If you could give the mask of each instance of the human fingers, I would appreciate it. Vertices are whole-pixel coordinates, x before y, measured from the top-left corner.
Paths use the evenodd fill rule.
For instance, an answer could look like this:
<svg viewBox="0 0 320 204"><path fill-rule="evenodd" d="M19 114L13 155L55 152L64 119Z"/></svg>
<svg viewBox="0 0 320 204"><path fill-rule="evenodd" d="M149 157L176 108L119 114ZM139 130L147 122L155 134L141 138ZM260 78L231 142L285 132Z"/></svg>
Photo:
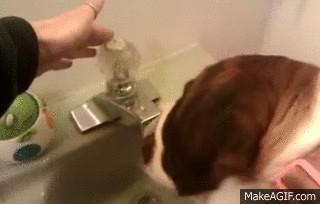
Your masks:
<svg viewBox="0 0 320 204"><path fill-rule="evenodd" d="M104 4L104 0L89 0L85 1L84 5L87 6L87 11L88 9L92 10L90 11L90 15L94 17L92 18L94 19L98 16L102 9Z"/></svg>
<svg viewBox="0 0 320 204"><path fill-rule="evenodd" d="M97 46L102 44L112 39L114 35L113 31L110 30L106 28L95 23L93 23L92 27L92 31L87 40L86 41L84 46Z"/></svg>
<svg viewBox="0 0 320 204"><path fill-rule="evenodd" d="M85 2L93 4L97 9L98 14L102 9L104 5L104 2L106 1L102 0L88 0Z"/></svg>
<svg viewBox="0 0 320 204"><path fill-rule="evenodd" d="M85 21L89 22L94 20L101 11L103 7L104 3L104 0L88 0L86 1L80 5L72 9L66 11L50 19L52 20L50 21L55 20L56 22L60 21L60 23L64 23L72 22L74 18L78 18L77 19L82 22Z"/></svg>
<svg viewBox="0 0 320 204"><path fill-rule="evenodd" d="M96 49L92 48L90 48L86 47L86 48L79 49L74 51L68 55L68 58L72 59L79 58L87 58L96 56L97 52Z"/></svg>
<svg viewBox="0 0 320 204"><path fill-rule="evenodd" d="M66 69L72 66L73 62L72 59L64 58L62 58L58 60L51 63L47 65L48 69L48 71L51 70L57 70Z"/></svg>

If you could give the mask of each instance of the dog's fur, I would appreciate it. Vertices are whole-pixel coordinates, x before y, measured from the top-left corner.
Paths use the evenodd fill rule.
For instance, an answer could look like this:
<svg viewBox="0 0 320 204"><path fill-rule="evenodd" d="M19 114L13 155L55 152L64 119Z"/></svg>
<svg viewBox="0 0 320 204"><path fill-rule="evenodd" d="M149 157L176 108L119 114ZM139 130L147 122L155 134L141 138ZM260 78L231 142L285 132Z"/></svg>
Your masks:
<svg viewBox="0 0 320 204"><path fill-rule="evenodd" d="M151 177L167 186L177 190L180 195L198 195L211 194L213 200L219 197L219 189L231 189L225 186L237 189L237 198L239 194L238 188L248 186L257 188L272 187L273 176L288 162L309 152L320 143L320 132L319 69L315 66L279 56L270 56L254 55L230 58L208 67L197 77L185 85L184 93L180 99L165 107L157 127L155 134L149 134L144 138L143 153L146 171ZM235 183L239 184L236 188Z"/></svg>

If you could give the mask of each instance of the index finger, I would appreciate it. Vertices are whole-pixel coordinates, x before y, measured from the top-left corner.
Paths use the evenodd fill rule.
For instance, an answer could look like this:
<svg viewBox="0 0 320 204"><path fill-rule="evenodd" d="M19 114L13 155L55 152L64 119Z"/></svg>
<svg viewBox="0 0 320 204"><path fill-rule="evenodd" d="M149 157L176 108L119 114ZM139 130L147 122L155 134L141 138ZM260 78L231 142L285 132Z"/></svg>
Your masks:
<svg viewBox="0 0 320 204"><path fill-rule="evenodd" d="M102 9L104 5L104 0L88 0L85 2L93 4L96 8L98 13L99 14Z"/></svg>
<svg viewBox="0 0 320 204"><path fill-rule="evenodd" d="M91 10L94 15L94 19L95 18L98 16L102 9L104 4L104 0L88 0L83 4L86 5L89 9L89 6Z"/></svg>

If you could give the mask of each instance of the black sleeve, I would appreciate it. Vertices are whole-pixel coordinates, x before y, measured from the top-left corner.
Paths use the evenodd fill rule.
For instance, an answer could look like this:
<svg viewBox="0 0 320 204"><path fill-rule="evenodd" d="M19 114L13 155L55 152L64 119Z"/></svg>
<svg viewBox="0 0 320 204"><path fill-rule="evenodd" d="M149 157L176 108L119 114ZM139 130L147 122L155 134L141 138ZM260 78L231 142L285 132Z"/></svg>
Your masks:
<svg viewBox="0 0 320 204"><path fill-rule="evenodd" d="M23 92L28 88L35 77L38 65L39 50L37 36L31 25L23 19L16 17L6 17L4 18L0 18L0 82L0 117L6 111L17 95Z"/></svg>

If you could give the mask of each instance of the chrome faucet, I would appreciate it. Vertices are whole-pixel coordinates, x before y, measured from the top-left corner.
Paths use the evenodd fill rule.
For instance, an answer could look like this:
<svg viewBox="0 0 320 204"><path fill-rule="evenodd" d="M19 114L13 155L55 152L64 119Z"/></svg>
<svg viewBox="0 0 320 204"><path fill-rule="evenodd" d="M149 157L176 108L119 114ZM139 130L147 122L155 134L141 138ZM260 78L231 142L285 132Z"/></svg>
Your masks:
<svg viewBox="0 0 320 204"><path fill-rule="evenodd" d="M140 63L141 58L137 50L133 44L117 37L115 38L103 46L101 50L100 57L102 70L106 75L106 92L98 94L70 112L74 120L82 133L105 123L114 121L123 116L123 112L129 113L138 119L141 125L142 130L150 122L160 115L160 111L155 103L161 98L150 82L146 80L136 81L135 76Z"/></svg>

